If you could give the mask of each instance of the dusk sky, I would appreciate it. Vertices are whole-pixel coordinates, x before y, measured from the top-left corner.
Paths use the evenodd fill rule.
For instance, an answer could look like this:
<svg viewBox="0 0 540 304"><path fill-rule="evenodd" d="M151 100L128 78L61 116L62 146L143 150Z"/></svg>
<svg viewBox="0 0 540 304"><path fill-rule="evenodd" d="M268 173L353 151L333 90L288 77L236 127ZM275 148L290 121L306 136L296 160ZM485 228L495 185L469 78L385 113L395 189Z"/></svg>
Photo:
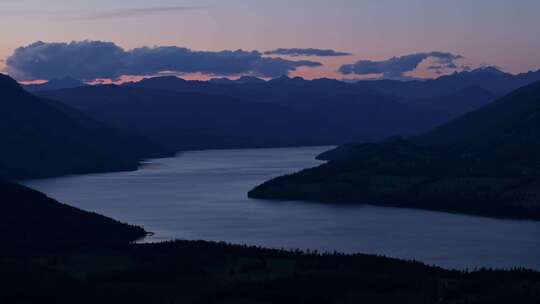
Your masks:
<svg viewBox="0 0 540 304"><path fill-rule="evenodd" d="M223 73L208 66L181 68L186 75L200 70L204 74L232 76L247 74L272 77L284 71L290 72L290 76L349 78L381 76L434 76L435 69L442 73L485 65L494 65L513 73L540 69L540 17L540 0L456 0L452 1L422 0L229 0L193 0L189 1L161 0L150 1L136 0L95 0L91 1L65 0L1 0L0 5L0 59L0 69L15 75L20 80L34 80L45 77L50 70L33 70L27 63L45 56L55 56L50 49L31 50L13 59L13 69L6 68L7 59L17 47L28 46L38 41L50 43L88 40L113 43L128 54L133 48L148 47L174 46L211 53L190 54L191 58L211 57L212 62L222 54L213 52L228 50L258 51L261 55L248 64L262 65L261 57L283 57L287 62L265 62L262 68L228 69ZM141 69L141 62L131 63L129 68L123 67L109 73L92 71L78 76L86 79L114 77L124 73L150 74L160 67L178 67L178 63L160 62L153 70ZM349 56L295 56L284 54L265 55L264 52L279 48L315 48L353 54ZM412 70L400 64L412 60ZM70 71L50 71L54 77ZM385 60L413 54L392 62ZM74 46L64 46L69 52ZM362 59L362 65L352 65ZM78 49L89 46L77 44ZM395 64L401 65L396 72Z"/></svg>

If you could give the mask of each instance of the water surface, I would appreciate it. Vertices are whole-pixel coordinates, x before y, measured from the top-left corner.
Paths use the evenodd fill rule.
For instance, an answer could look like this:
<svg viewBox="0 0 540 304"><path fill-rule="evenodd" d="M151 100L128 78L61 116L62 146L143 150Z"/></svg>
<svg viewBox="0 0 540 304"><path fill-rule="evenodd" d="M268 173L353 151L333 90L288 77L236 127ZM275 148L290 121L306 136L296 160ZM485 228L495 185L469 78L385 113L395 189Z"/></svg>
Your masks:
<svg viewBox="0 0 540 304"><path fill-rule="evenodd" d="M308 147L302 148L204 151L183 153L174 158L152 160L138 171L65 177L24 182L29 186L44 192L54 198L77 207L96 212L133 224L139 225L157 234L147 241L179 239L222 241L278 248L295 248L352 253L363 252L416 260L449 268L468 268L487 267L508 268L522 266L540 270L540 222L493 219L418 210L359 206L338 207L304 202L273 202L247 199L246 193L256 185L270 178L320 164L313 157L330 147Z"/></svg>

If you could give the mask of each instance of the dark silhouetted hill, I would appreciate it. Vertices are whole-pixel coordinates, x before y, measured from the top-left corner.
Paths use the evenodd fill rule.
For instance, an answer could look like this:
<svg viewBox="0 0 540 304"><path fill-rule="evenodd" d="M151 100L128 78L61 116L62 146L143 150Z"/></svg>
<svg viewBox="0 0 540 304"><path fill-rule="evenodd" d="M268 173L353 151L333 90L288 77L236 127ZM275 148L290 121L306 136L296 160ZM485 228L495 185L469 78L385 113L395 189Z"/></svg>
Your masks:
<svg viewBox="0 0 540 304"><path fill-rule="evenodd" d="M36 178L71 174L136 169L140 160L147 157L163 155L163 150L140 136L108 127L61 103L36 97L25 91L12 79L0 74L0 137L2 141L2 147L0 151L0 177L7 179Z"/></svg>
<svg viewBox="0 0 540 304"><path fill-rule="evenodd" d="M245 76L241 77L234 82L242 84L247 84L252 83L250 84L259 83L263 83L266 81L264 80L256 77Z"/></svg>
<svg viewBox="0 0 540 304"><path fill-rule="evenodd" d="M366 203L378 205L419 208L503 217L540 219L540 81L519 89L487 106L459 118L411 141L395 138L385 142L347 145L320 155L319 159L330 160L326 164L291 175L278 178L261 185L249 193L252 198L311 200L345 204L350 203Z"/></svg>
<svg viewBox="0 0 540 304"><path fill-rule="evenodd" d="M302 90L295 91L299 95L291 100L284 99L274 102L253 101L229 96L186 91L185 92L157 89L145 89L129 86L99 86L70 89L39 93L43 96L60 101L83 112L91 117L118 128L128 130L142 134L169 148L177 150L227 148L243 148L335 144L361 140L377 140L397 133L414 134L437 124L441 119L438 114L403 104L391 97L367 95L331 95L327 98L319 98L315 91L324 89L324 85L309 83L313 87L304 97L300 97ZM194 84L177 78L163 77L148 82L167 84L171 82L189 85ZM291 82L290 86L304 86L296 83L305 81L284 78L280 81ZM205 81L204 86L214 86ZM229 83L226 87L235 87ZM344 84L337 82L338 86Z"/></svg>
<svg viewBox="0 0 540 304"><path fill-rule="evenodd" d="M31 250L67 248L79 246L127 243L146 236L146 232L141 228L120 223L107 217L84 211L60 203L39 192L26 187L0 180L0 231L2 231L2 241L0 245L3 255L6 251L13 252L31 253Z"/></svg>
<svg viewBox="0 0 540 304"><path fill-rule="evenodd" d="M497 96L482 87L476 86L471 86L458 91L446 96L441 96L424 99L415 100L409 103L421 108L428 109L448 114L448 116L454 118L478 109L486 105L495 100Z"/></svg>
<svg viewBox="0 0 540 304"><path fill-rule="evenodd" d="M369 255L319 254L283 251L205 242L178 241L158 244L135 244L102 248L93 248L7 259L0 259L0 302L13 304L25 303L53 303L57 304L80 303L151 303L158 304L181 303L326 303L330 304L347 303L413 304L420 303L433 304L438 303L501 304L505 303L537 304L540 297L540 276L538 272L522 269L509 271L481 269L473 272L452 271L424 265L418 262L404 261Z"/></svg>
<svg viewBox="0 0 540 304"><path fill-rule="evenodd" d="M484 135L483 142L488 134L497 128L501 136L505 133L513 132L515 136L520 136L527 133L528 127L537 127L534 123L536 114L540 106L540 82L535 83L519 89L504 97L476 111L469 113L416 138L415 141L421 144L430 145L449 145L458 143L473 142L477 138ZM517 128L521 128L520 130L510 131ZM521 123L517 120L524 119Z"/></svg>

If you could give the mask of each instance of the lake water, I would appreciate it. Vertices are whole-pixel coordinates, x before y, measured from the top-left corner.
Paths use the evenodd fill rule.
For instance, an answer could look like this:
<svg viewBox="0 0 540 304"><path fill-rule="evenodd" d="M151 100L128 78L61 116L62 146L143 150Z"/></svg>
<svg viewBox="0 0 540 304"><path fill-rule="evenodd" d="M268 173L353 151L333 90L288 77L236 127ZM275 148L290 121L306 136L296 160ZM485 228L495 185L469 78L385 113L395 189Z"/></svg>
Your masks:
<svg viewBox="0 0 540 304"><path fill-rule="evenodd" d="M200 151L183 153L174 158L152 160L138 171L65 177L52 179L28 181L24 183L61 201L83 209L97 212L144 228L156 234L146 241L178 239L223 241L277 248L308 248L323 251L339 251L347 253L368 253L415 260L448 268L472 269L478 267L508 268L522 266L540 270L540 222L503 220L417 210L374 207L370 206L340 207L304 202L274 202L248 199L246 193L256 185L270 178L319 164L313 157L330 147L308 147L302 148Z"/></svg>

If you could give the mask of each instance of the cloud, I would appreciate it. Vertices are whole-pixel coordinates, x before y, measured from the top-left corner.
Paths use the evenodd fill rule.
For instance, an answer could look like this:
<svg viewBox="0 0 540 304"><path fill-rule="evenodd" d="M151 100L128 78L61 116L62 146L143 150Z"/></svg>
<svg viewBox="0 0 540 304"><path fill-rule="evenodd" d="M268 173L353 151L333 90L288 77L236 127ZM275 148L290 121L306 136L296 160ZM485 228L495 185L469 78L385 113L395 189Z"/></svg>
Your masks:
<svg viewBox="0 0 540 304"><path fill-rule="evenodd" d="M415 70L425 59L433 59L438 66L450 68L457 68L456 61L463 58L462 56L446 52L425 52L421 53L416 53L398 57L394 57L387 60L379 61L361 60L353 64L342 65L339 70L342 74L347 75L355 74L359 75L382 74L384 78L401 78L406 77L405 73Z"/></svg>
<svg viewBox="0 0 540 304"><path fill-rule="evenodd" d="M444 68L444 66L440 65L435 65L427 67L427 69L432 70L440 70Z"/></svg>
<svg viewBox="0 0 540 304"><path fill-rule="evenodd" d="M84 19L104 19L124 17L136 17L155 14L171 12L186 11L203 9L205 7L199 6L171 6L169 7L152 7L140 8L124 9L120 9L90 13L81 17Z"/></svg>
<svg viewBox="0 0 540 304"><path fill-rule="evenodd" d="M327 49L303 48L280 48L274 50L268 51L263 54L268 55L281 55L297 57L298 56L308 56L327 57L331 57L348 56L353 54Z"/></svg>
<svg viewBox="0 0 540 304"><path fill-rule="evenodd" d="M467 71L471 70L471 67L467 65L459 65L454 62L450 62L448 63L432 65L431 65L426 68L429 70L431 70L438 74L442 74L444 71L449 69L452 70L458 70Z"/></svg>
<svg viewBox="0 0 540 304"><path fill-rule="evenodd" d="M20 80L44 80L69 76L87 81L101 78L114 79L124 75L153 75L163 71L178 73L201 73L209 75L223 75L227 76L242 75L250 75L262 77L275 77L286 75L300 67L316 67L323 64L312 61L294 61L281 58L274 58L264 57L259 51L245 51L241 50L231 51L199 51L172 46L143 47L130 50L125 50L112 42L94 41L75 41L70 43L53 43L37 42L27 46L18 48L6 61L8 73Z"/></svg>
<svg viewBox="0 0 540 304"><path fill-rule="evenodd" d="M190 11L205 9L205 6L168 6L164 7L146 7L123 9L101 10L94 10L90 11L86 10L58 10L36 9L14 10L8 10L0 9L0 17L36 16L54 18L57 20L67 19L68 20L95 20L136 17L177 12Z"/></svg>
<svg viewBox="0 0 540 304"><path fill-rule="evenodd" d="M255 61L252 67L256 71L257 71L256 75L263 76L271 76L275 77L277 76L288 75L288 72L293 71L301 67L318 67L323 65L318 62L304 60L300 61L294 61L286 60L282 58L270 58L264 57ZM287 73L282 72L287 70Z"/></svg>

